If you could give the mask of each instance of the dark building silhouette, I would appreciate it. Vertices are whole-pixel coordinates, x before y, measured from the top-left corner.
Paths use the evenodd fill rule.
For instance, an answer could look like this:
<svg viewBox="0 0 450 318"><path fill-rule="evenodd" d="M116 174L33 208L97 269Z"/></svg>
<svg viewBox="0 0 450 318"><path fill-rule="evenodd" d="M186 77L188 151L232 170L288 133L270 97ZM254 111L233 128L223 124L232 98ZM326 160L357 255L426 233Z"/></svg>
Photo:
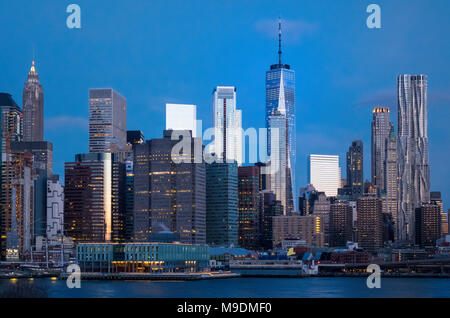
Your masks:
<svg viewBox="0 0 450 318"><path fill-rule="evenodd" d="M260 223L261 241L260 245L261 249L265 250L269 250L273 248L273 217L279 216L283 215L283 208L280 200L277 200L275 193L269 190L264 190L259 193L260 219Z"/></svg>
<svg viewBox="0 0 450 318"><path fill-rule="evenodd" d="M368 194L361 197L357 200L357 241L361 247L371 252L374 252L383 246L383 228L382 205L382 201L377 196Z"/></svg>
<svg viewBox="0 0 450 318"><path fill-rule="evenodd" d="M239 204L238 191L238 170L237 163L217 163L206 164L206 243L219 246L238 246L238 241Z"/></svg>
<svg viewBox="0 0 450 318"><path fill-rule="evenodd" d="M329 237L330 247L345 246L348 241L353 241L353 209L347 202L343 201L336 201L330 205Z"/></svg>
<svg viewBox="0 0 450 318"><path fill-rule="evenodd" d="M144 143L135 145L133 165L134 175L134 211L133 216L134 226L133 237L135 241L149 241L158 229L165 228L179 235L180 242L204 244L206 240L206 174L205 165L202 156L194 156L202 151L201 138L190 138L191 131L179 131L165 130L162 138L149 140ZM186 142L186 148L177 152L175 148L181 142ZM236 179L236 207L237 211L237 177Z"/></svg>
<svg viewBox="0 0 450 318"><path fill-rule="evenodd" d="M239 242L239 246L249 249L258 249L260 244L260 211L259 207L260 175L260 167L255 165L251 166L246 166L238 167L238 184L239 206L239 224L238 228Z"/></svg>
<svg viewBox="0 0 450 318"><path fill-rule="evenodd" d="M439 207L441 218L441 236L446 236L444 235L450 234L449 233L448 229L449 225L447 217L447 213L444 210L443 205L443 201L441 196L441 192L440 192L432 191L434 192L430 192L430 199L431 203L438 205Z"/></svg>
<svg viewBox="0 0 450 318"><path fill-rule="evenodd" d="M141 144L145 142L145 138L141 130L135 131L127 131L127 146L130 150L127 157L125 161L125 203L125 241L133 241L134 220L133 222L134 208L134 179L133 162L135 147L136 145Z"/></svg>
<svg viewBox="0 0 450 318"><path fill-rule="evenodd" d="M422 247L428 246L433 247L436 245L436 240L441 237L441 221L440 208L437 204L429 203L423 203L420 207L415 209L415 226L416 224L415 235L416 233L415 240L416 244Z"/></svg>
<svg viewBox="0 0 450 318"><path fill-rule="evenodd" d="M351 196L352 200L357 200L364 193L364 189L363 160L363 143L360 139L356 141L353 141L347 153L347 185L351 190Z"/></svg>
<svg viewBox="0 0 450 318"><path fill-rule="evenodd" d="M74 162L65 163L64 213L64 231L66 236L71 237L77 242L99 242L112 241L119 242L124 240L125 209L123 196L124 192L124 175L125 167L115 154L107 153L91 153L87 154L76 154Z"/></svg>

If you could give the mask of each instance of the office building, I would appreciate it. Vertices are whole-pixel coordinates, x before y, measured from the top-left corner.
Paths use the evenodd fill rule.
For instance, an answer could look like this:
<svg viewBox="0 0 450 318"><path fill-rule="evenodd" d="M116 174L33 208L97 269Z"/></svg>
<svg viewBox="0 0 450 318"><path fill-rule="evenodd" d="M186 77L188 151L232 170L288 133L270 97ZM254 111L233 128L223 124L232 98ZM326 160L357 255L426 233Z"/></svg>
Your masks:
<svg viewBox="0 0 450 318"><path fill-rule="evenodd" d="M308 163L307 167L308 177L308 184L312 184L318 192L325 192L327 197L336 197L340 183L341 175L340 177L339 156L335 155L316 155L312 154L308 156Z"/></svg>
<svg viewBox="0 0 450 318"><path fill-rule="evenodd" d="M239 235L238 231L239 221L239 208L238 185L238 167L236 162L232 163L216 163L206 164L206 241L208 245L229 247L231 246L238 247Z"/></svg>
<svg viewBox="0 0 450 318"><path fill-rule="evenodd" d="M187 130L192 131L192 137L197 137L201 138L201 131L197 133L197 124L196 105L180 104L166 104L166 130Z"/></svg>
<svg viewBox="0 0 450 318"><path fill-rule="evenodd" d="M142 144L146 141L142 131L138 130L136 131L127 131L127 146L129 150L127 157L124 162L125 164L125 241L132 241L133 239L134 223L133 219L134 211L134 173L133 166L135 145Z"/></svg>
<svg viewBox="0 0 450 318"><path fill-rule="evenodd" d="M298 201L299 213L302 215L308 215L313 213L314 208L314 204L318 198L320 192L319 192L315 189L313 185L309 184L308 183L307 187L303 188L300 189L300 193Z"/></svg>
<svg viewBox="0 0 450 318"><path fill-rule="evenodd" d="M273 217L283 215L283 207L280 201L276 199L276 195L270 190L262 190L259 194L260 221L260 229L261 237L260 246L262 250L269 250L273 248Z"/></svg>
<svg viewBox="0 0 450 318"><path fill-rule="evenodd" d="M351 191L351 199L355 200L363 195L363 184L364 180L363 169L363 143L360 139L356 141L353 141L347 153L347 183Z"/></svg>
<svg viewBox="0 0 450 318"><path fill-rule="evenodd" d="M51 142L43 141L34 141L32 142L11 142L11 150L15 152L29 152L33 154L33 169L45 170L46 176L49 177L53 174L53 145Z"/></svg>
<svg viewBox="0 0 450 318"><path fill-rule="evenodd" d="M372 181L372 185L377 187L382 193L385 191L385 181L384 179L385 171L386 139L389 137L391 125L390 116L390 109L386 107L375 107L373 110L373 117L371 127L372 127L371 138L371 161Z"/></svg>
<svg viewBox="0 0 450 318"><path fill-rule="evenodd" d="M119 230L124 222L124 207L119 205L121 201L121 197L123 193L122 183L118 181L120 172L124 167L114 154L108 153L91 153L87 154L76 154L74 162L65 162L64 212L64 229L65 235L73 238L75 242L92 242L121 241L123 236L122 230Z"/></svg>
<svg viewBox="0 0 450 318"><path fill-rule="evenodd" d="M214 134L214 152L217 159L216 161L223 162L231 162L236 161L240 166L243 160L242 153L242 111L236 108L236 88L232 86L217 86L213 92L213 112Z"/></svg>
<svg viewBox="0 0 450 318"><path fill-rule="evenodd" d="M18 255L18 259L23 260L29 259L32 246L33 236L33 219L34 215L33 211L34 185L32 173L32 154L27 152L23 153L20 152L16 153L11 153L11 159L9 169L9 183L7 193L9 204L5 207L5 212L6 252L6 260L14 258L14 255Z"/></svg>
<svg viewBox="0 0 450 318"><path fill-rule="evenodd" d="M361 197L357 200L357 225L356 229L357 233L357 241L360 247L372 252L374 252L383 246L383 226L382 205L382 201L374 195L367 194Z"/></svg>
<svg viewBox="0 0 450 318"><path fill-rule="evenodd" d="M292 198L297 197L296 192L295 172L296 154L296 121L295 98L295 71L291 69L290 65L282 63L281 34L281 22L280 20L278 33L279 37L278 46L278 63L270 66L270 70L266 71L265 83L266 91L266 127L268 130L268 138L267 143L270 156L272 152L271 137L271 122L274 116L284 116L287 121L287 129L285 137L286 143L279 143L280 146L284 148L287 154L286 167L289 172L285 174L290 176L290 180L286 179L286 183L283 184L284 192L288 194L291 193ZM288 211L290 210L295 211L294 202L290 203L278 197L278 199L283 201L284 208ZM281 117L276 120L281 122Z"/></svg>
<svg viewBox="0 0 450 318"><path fill-rule="evenodd" d="M272 115L269 116L269 125L271 133L270 175L270 188L276 195L278 200L280 200L283 206L285 215L286 215L294 211L293 194L294 194L292 182L292 166L290 161L288 132L289 126L288 117L276 110Z"/></svg>
<svg viewBox="0 0 450 318"><path fill-rule="evenodd" d="M308 216L292 215L273 216L273 246L276 247L281 246L281 243L286 240L301 240L306 241L307 245L311 247L320 247L324 246L324 241L323 222L321 217L312 215Z"/></svg>
<svg viewBox="0 0 450 318"><path fill-rule="evenodd" d="M199 138L193 138L188 144L189 149L183 149L177 156L172 156L172 148L181 141L171 135L181 135L187 131L170 131L163 131L163 138L149 140L144 143L135 145L133 166L134 178L133 237L135 241L150 241L162 231L175 233L181 242L194 244L204 244L206 240L206 174L204 162L196 163L194 159L195 148L199 143ZM236 178L236 207L237 211L237 176ZM178 163L178 159L184 159Z"/></svg>
<svg viewBox="0 0 450 318"><path fill-rule="evenodd" d="M330 234L329 230L330 212L331 203L330 199L332 198L327 198L327 197L324 192L320 192L317 194L317 198L314 202L312 211L312 215L316 216L321 217L322 222L323 224L324 240L324 244L327 245L329 244Z"/></svg>
<svg viewBox="0 0 450 318"><path fill-rule="evenodd" d="M259 248L261 239L261 234L259 198L260 186L259 182L260 180L260 167L255 165L251 166L244 166L238 167L238 185L239 207L239 224L238 228L239 242L239 246L247 249L254 250Z"/></svg>
<svg viewBox="0 0 450 318"><path fill-rule="evenodd" d="M432 203L423 203L420 207L415 209L415 224L416 228L415 235L415 243L421 247L436 247L436 242L441 236L441 217L440 208L438 204Z"/></svg>
<svg viewBox="0 0 450 318"><path fill-rule="evenodd" d="M12 235L17 235L17 230L11 231L11 228L17 220L11 215L14 211L15 203L16 199L12 197L14 188L13 183L16 178L14 174L16 172L13 155L11 149L11 143L15 141L21 141L23 136L23 118L22 111L9 93L0 93L1 127L2 127L1 134L1 164L1 190L0 194L1 202L1 229L0 241L1 259L4 260L14 254L14 258L19 258L18 242L18 238L15 238L14 248L7 248L7 245L11 245Z"/></svg>
<svg viewBox="0 0 450 318"><path fill-rule="evenodd" d="M42 85L39 81L39 77L35 65L35 61L33 60L28 76L27 80L24 85L23 94L23 118L24 128L23 133L24 141L27 142L44 141L44 136L43 132L44 122L43 102L44 102Z"/></svg>
<svg viewBox="0 0 450 318"><path fill-rule="evenodd" d="M346 246L347 242L353 241L353 209L347 202L343 201L336 201L330 205L329 235L329 246L334 247L341 247Z"/></svg>
<svg viewBox="0 0 450 318"><path fill-rule="evenodd" d="M421 206L421 202L430 202L430 170L428 157L427 110L427 75L399 75L398 80L398 158L399 196L398 221L400 230L399 237L401 239L413 240L415 236L414 233L415 209Z"/></svg>
<svg viewBox="0 0 450 318"><path fill-rule="evenodd" d="M105 89L89 89L89 152L95 153L110 152L116 152L125 151L127 139L127 118L126 114L127 106L126 99L117 92L109 87Z"/></svg>
<svg viewBox="0 0 450 318"><path fill-rule="evenodd" d="M448 234L448 227L449 227L447 218L447 214L444 210L442 197L441 196L441 192L437 192L433 191L435 192L430 192L430 200L432 204L436 204L439 208L439 212L441 217L441 236L449 235Z"/></svg>

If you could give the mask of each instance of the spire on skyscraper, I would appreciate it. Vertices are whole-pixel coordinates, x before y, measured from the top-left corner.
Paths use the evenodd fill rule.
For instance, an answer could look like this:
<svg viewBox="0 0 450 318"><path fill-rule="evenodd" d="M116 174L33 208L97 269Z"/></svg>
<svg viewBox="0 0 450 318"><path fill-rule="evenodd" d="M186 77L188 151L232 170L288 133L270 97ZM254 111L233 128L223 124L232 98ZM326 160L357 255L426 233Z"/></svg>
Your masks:
<svg viewBox="0 0 450 318"><path fill-rule="evenodd" d="M281 65L281 57L282 53L281 46L281 37L282 33L281 24L281 17L279 17L279 27L278 25L279 29L278 31L279 39L279 48L278 52L279 58L279 65Z"/></svg>

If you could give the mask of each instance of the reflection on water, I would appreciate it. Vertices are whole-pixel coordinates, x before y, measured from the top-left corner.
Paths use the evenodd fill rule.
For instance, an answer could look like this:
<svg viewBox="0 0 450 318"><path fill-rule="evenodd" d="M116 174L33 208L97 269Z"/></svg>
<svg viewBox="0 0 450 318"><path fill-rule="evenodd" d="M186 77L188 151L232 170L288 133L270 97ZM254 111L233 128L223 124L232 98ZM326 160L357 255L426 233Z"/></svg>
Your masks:
<svg viewBox="0 0 450 318"><path fill-rule="evenodd" d="M241 297L277 297L298 298L315 297L319 298L334 297L412 297L446 297L450 298L450 279L394 278L382 278L381 289L367 289L365 278L317 278L240 278L213 280L191 281L81 281L81 289L68 289L64 280L54 280L46 278L32 280L26 279L9 280L5 279L0 280L0 297L83 297L92 298L115 297L208 297L218 298Z"/></svg>

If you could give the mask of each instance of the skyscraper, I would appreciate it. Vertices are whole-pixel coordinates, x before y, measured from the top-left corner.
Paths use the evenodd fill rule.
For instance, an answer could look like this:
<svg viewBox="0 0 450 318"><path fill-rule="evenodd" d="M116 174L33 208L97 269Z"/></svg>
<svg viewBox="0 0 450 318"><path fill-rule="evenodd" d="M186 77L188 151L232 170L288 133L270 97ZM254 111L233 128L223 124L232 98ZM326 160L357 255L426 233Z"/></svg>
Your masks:
<svg viewBox="0 0 450 318"><path fill-rule="evenodd" d="M360 139L356 141L353 141L347 153L347 184L351 189L352 196L352 200L356 200L364 193L363 188L364 177L363 174L363 143Z"/></svg>
<svg viewBox="0 0 450 318"><path fill-rule="evenodd" d="M2 138L1 151L2 158L1 175L1 203L2 209L0 210L1 214L1 222L2 226L1 231L0 241L2 253L1 259L6 259L10 254L11 250L15 250L15 254L19 257L18 237L13 240L17 243L13 244L16 248L7 248L11 246L12 236L17 236L17 221L15 217L15 205L17 194L14 189L15 172L20 171L16 169L13 160L13 155L11 149L11 143L15 141L21 141L23 136L23 116L22 111L9 93L0 93L0 105L2 124L1 134ZM15 230L11 231L14 226Z"/></svg>
<svg viewBox="0 0 450 318"><path fill-rule="evenodd" d="M15 152L29 152L33 154L33 169L44 170L48 177L53 174L53 145L51 142L43 141L35 141L33 142L11 142L11 150Z"/></svg>
<svg viewBox="0 0 450 318"><path fill-rule="evenodd" d="M416 229L415 234L415 242L422 247L436 247L436 240L441 237L441 219L440 208L437 204L431 203L423 203L421 206L415 209L415 225Z"/></svg>
<svg viewBox="0 0 450 318"><path fill-rule="evenodd" d="M260 184L259 185L260 177L260 167L256 165L248 166L238 167L238 185L239 207L239 226L238 230L239 238L239 246L254 250L260 247L261 233L259 200Z"/></svg>
<svg viewBox="0 0 450 318"><path fill-rule="evenodd" d="M347 202L343 201L337 201L330 205L329 235L329 245L332 247L342 246L346 246L346 243L353 240L353 209Z"/></svg>
<svg viewBox="0 0 450 318"><path fill-rule="evenodd" d="M389 136L391 126L390 117L390 110L386 107L377 107L373 109L372 131L371 136L371 157L372 185L377 187L380 193L384 193L385 189L384 171L385 165L384 160L385 162L386 149L385 151L386 144L386 140Z"/></svg>
<svg viewBox="0 0 450 318"><path fill-rule="evenodd" d="M441 217L441 235L444 236L448 234L448 225L447 214L444 210L443 205L443 201L441 196L441 192L437 192L433 191L434 192L430 192L430 200L432 204L436 204L439 208L439 212Z"/></svg>
<svg viewBox="0 0 450 318"><path fill-rule="evenodd" d="M259 192L260 224L261 241L260 245L263 250L268 250L273 248L273 217L283 215L283 208L280 201L276 199L276 195L270 190L263 190Z"/></svg>
<svg viewBox="0 0 450 318"><path fill-rule="evenodd" d="M198 138L194 138L187 144L191 147L189 156L186 148L176 156L172 155L172 148L181 141L173 134L183 133L187 131L179 131L165 130L162 138L152 139L134 146L134 209L133 217L134 227L133 237L135 241L149 241L162 232L174 232L181 242L194 244L204 244L206 239L206 196L205 165L203 161L196 163L194 158L196 145L201 143ZM174 161L184 156L185 161L178 163Z"/></svg>
<svg viewBox="0 0 450 318"><path fill-rule="evenodd" d="M374 252L383 246L383 226L382 203L381 199L371 194L360 197L357 201L357 241L361 247L369 251Z"/></svg>
<svg viewBox="0 0 450 318"><path fill-rule="evenodd" d="M225 162L231 162L236 161L240 166L242 163L242 111L236 108L236 88L231 86L217 86L213 92L213 112L214 134L214 152L217 158Z"/></svg>
<svg viewBox="0 0 450 318"><path fill-rule="evenodd" d="M196 105L178 104L166 104L166 130L188 130L192 131L192 137L201 137L201 132L197 135Z"/></svg>
<svg viewBox="0 0 450 318"><path fill-rule="evenodd" d="M44 123L43 112L43 89L41 84L39 81L39 77L35 67L35 62L33 59L32 65L28 74L28 78L24 85L23 94L23 103L24 125L24 141L28 142L37 141L44 141L43 134Z"/></svg>
<svg viewBox="0 0 450 318"><path fill-rule="evenodd" d="M340 179L341 181L339 162L339 156L335 155L316 155L312 154L308 156L308 164L307 168L308 172L308 184L312 184L318 192L325 192L326 196L333 197L337 196L337 191L340 185Z"/></svg>
<svg viewBox="0 0 450 318"><path fill-rule="evenodd" d="M118 230L124 222L124 206L119 206L123 192L122 185L117 179L121 169L125 169L123 165L113 153L90 153L86 154L76 154L74 162L65 162L64 212L64 231L66 235L79 242L88 241L92 242L115 241L121 241L124 233L118 233Z"/></svg>
<svg viewBox="0 0 450 318"><path fill-rule="evenodd" d="M8 258L8 254L15 254L16 248L20 259L25 259L30 253L33 236L33 219L34 215L33 210L34 184L32 174L32 154L27 152L12 152L9 170L10 181L7 193L10 202L6 209L7 222L6 225L7 253L6 257Z"/></svg>
<svg viewBox="0 0 450 318"><path fill-rule="evenodd" d="M295 188L296 190L295 177L296 145L296 127L295 98L295 72L291 70L290 65L282 64L281 37L281 20L279 23L278 63L271 65L270 69L266 73L266 127L268 130L268 138L267 143L270 155L272 151L271 138L271 127L270 123L274 116L280 117L277 121L281 120L280 116L284 116L287 121L287 129L285 138L287 142L286 149L287 154L286 169L285 175L291 177L284 179L282 186L285 188L284 192L291 198L296 197ZM285 209L291 205L290 203L284 202ZM294 202L291 202L294 211ZM280 144L280 147L284 147L284 144Z"/></svg>
<svg viewBox="0 0 450 318"><path fill-rule="evenodd" d="M126 99L117 92L110 88L104 89L89 89L89 152L97 153L104 152L117 152L125 150L127 138L126 129L127 120L126 113L127 106Z"/></svg>
<svg viewBox="0 0 450 318"><path fill-rule="evenodd" d="M133 230L134 224L133 220L134 212L134 171L133 167L134 157L134 153L136 145L143 144L145 141L145 137L141 131L127 131L127 145L130 150L127 157L125 161L125 206L125 241L133 241Z"/></svg>
<svg viewBox="0 0 450 318"><path fill-rule="evenodd" d="M397 240L399 231L398 226L397 216L398 206L398 182L397 163L398 159L397 146L397 139L394 128L394 126L391 122L390 134L386 141L385 151L386 151L385 157L384 168L384 176L386 196L386 212L391 216L393 221L395 225L394 230L394 236Z"/></svg>
<svg viewBox="0 0 450 318"><path fill-rule="evenodd" d="M230 163L220 163L214 162L206 165L206 242L211 245L228 246L237 246L239 241L238 231L239 217L238 179L238 167L236 162Z"/></svg>
<svg viewBox="0 0 450 318"><path fill-rule="evenodd" d="M400 229L399 238L402 239L414 240L414 235L415 209L421 206L422 202L430 202L430 171L428 157L427 114L427 75L400 75L398 78L398 146L399 200L398 221Z"/></svg>
<svg viewBox="0 0 450 318"><path fill-rule="evenodd" d="M286 215L294 211L292 184L292 179L289 155L288 124L288 119L286 115L277 111L269 116L269 125L271 133L270 180L270 188L276 195L278 200L280 200L283 206L285 215Z"/></svg>

